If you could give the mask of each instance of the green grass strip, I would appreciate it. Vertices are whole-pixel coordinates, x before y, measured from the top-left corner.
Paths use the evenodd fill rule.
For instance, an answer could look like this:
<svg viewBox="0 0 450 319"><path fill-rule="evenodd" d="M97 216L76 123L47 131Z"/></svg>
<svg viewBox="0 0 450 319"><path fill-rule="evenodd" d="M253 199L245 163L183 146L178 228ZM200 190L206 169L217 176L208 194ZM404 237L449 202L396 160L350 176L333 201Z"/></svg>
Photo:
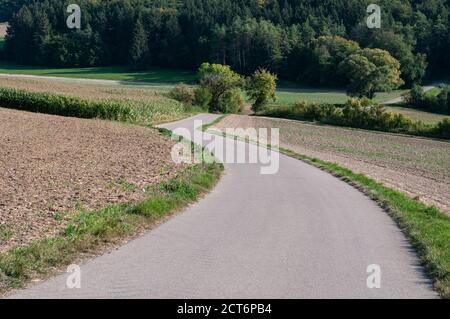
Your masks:
<svg viewBox="0 0 450 319"><path fill-rule="evenodd" d="M220 122L229 115L225 114L220 116L211 122L203 125L202 126L200 130L203 132L205 132L207 131L209 127L214 126L214 125L219 123Z"/></svg>
<svg viewBox="0 0 450 319"><path fill-rule="evenodd" d="M149 195L147 199L137 204L131 204L111 205L103 209L92 211L80 211L73 217L63 233L59 236L36 241L25 247L15 248L0 254L0 295L13 288L20 288L28 281L35 277L44 277L55 273L55 270L68 265L84 254L90 256L94 254L107 244L119 243L121 239L137 234L141 230L147 228L156 222L183 208L196 200L215 185L219 179L223 170L223 164L214 163L212 164L199 164L188 168L174 178L147 189Z"/></svg>

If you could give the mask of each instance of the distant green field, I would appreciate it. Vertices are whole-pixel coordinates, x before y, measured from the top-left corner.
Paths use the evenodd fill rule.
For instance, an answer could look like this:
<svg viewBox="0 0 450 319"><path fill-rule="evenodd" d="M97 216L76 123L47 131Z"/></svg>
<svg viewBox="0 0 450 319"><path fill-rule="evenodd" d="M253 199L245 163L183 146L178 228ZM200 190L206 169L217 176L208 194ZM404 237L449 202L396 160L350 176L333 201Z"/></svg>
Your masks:
<svg viewBox="0 0 450 319"><path fill-rule="evenodd" d="M192 83L196 78L195 73L188 71L156 68L142 72L130 72L130 70L125 67L120 66L104 67L78 68L43 68L30 66L16 65L5 62L0 62L0 73L17 74L24 74L44 76L51 76L77 78L99 79L106 80L129 81L134 81L145 82L153 84L176 84L181 82L188 83Z"/></svg>
<svg viewBox="0 0 450 319"><path fill-rule="evenodd" d="M340 104L345 103L349 98L349 97L344 90L334 89L328 89L326 88L322 89L301 87L297 88L284 88L282 84L277 93L277 100L273 105L286 105L293 104L300 101L305 101L321 103ZM374 100L380 103L387 101L400 96L405 91L401 90L397 90L387 93L377 93Z"/></svg>
<svg viewBox="0 0 450 319"><path fill-rule="evenodd" d="M441 88L437 87L436 87L432 89L425 93L428 95L435 96L436 96L441 92Z"/></svg>
<svg viewBox="0 0 450 319"><path fill-rule="evenodd" d="M190 71L155 68L147 71L139 72L131 72L125 67L118 66L108 67L76 68L43 68L37 67L16 65L5 62L0 62L0 73L21 74L25 74L45 76L51 76L96 79L126 81L133 81L146 82L152 84L170 84L174 85L182 82L187 83L193 83L196 79L196 74ZM347 101L348 97L344 90L324 88L309 88L286 82L281 84L277 94L278 99L275 104L292 104L302 100L306 100L311 102L332 103L343 103ZM390 93L382 93L376 95L375 101L382 102L394 98L400 95L402 91L394 91Z"/></svg>
<svg viewBox="0 0 450 319"><path fill-rule="evenodd" d="M74 78L80 78L123 81L128 83L133 82L145 82L157 86L161 86L162 90L167 91L173 86L181 82L188 83L194 83L196 79L195 73L190 71L155 68L144 72L131 72L125 67L120 66L106 67L78 68L44 68L28 66L16 65L0 61L0 73L15 74L25 74L43 76L50 76ZM301 86L297 84L288 82L281 82L277 94L277 101L272 105L290 105L300 101L337 104L345 103L349 98L343 89L323 88L316 88ZM412 110L397 110L401 113L411 113L405 114L415 119L421 119L425 122L435 122L441 117L435 116L429 116L423 112ZM383 102L392 99L401 95L404 91L399 90L388 93L378 93L374 99L378 102Z"/></svg>

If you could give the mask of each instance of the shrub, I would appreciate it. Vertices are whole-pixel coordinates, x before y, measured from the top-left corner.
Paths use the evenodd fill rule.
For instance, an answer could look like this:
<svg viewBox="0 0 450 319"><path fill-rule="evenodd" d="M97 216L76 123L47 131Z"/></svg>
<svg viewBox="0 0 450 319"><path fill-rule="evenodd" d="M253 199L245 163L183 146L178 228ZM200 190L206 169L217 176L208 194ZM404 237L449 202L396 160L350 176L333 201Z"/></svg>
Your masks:
<svg viewBox="0 0 450 319"><path fill-rule="evenodd" d="M194 90L194 104L198 106L202 109L207 110L211 101L212 97L212 95L209 89L203 87L199 87Z"/></svg>
<svg viewBox="0 0 450 319"><path fill-rule="evenodd" d="M188 105L193 105L195 100L195 95L194 90L190 87L184 84L180 84L176 86L169 92L169 97Z"/></svg>
<svg viewBox="0 0 450 319"><path fill-rule="evenodd" d="M244 103L240 89L236 88L235 89L229 90L220 96L219 101L218 99L217 111L224 113L236 113L242 110Z"/></svg>
<svg viewBox="0 0 450 319"><path fill-rule="evenodd" d="M434 135L447 139L450 139L450 118L446 118L439 122L434 130Z"/></svg>
<svg viewBox="0 0 450 319"><path fill-rule="evenodd" d="M276 86L277 76L271 73L264 69L259 69L250 77L247 80L246 90L248 95L254 102L252 106L252 110L256 112L260 111L262 107L266 106L270 99L271 100L276 101Z"/></svg>
<svg viewBox="0 0 450 319"><path fill-rule="evenodd" d="M335 117L333 116L336 110L335 105L325 104L310 103L304 102L300 102L295 106L299 115L307 120L318 121L330 120Z"/></svg>

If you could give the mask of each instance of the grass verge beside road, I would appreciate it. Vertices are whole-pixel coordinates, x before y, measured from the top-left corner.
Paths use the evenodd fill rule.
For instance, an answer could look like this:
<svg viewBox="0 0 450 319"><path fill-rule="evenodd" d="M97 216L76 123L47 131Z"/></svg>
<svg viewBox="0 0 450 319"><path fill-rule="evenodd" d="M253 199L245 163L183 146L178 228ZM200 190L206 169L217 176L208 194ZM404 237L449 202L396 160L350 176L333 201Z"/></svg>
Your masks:
<svg viewBox="0 0 450 319"><path fill-rule="evenodd" d="M139 233L198 199L216 184L223 170L222 164L214 163L212 164L200 164L189 167L173 179L151 187L148 191L149 195L147 199L137 204L112 205L96 211L79 211L74 217L60 236L39 240L26 247L16 248L0 254L0 296L11 289L23 287L26 282L33 278L44 278L55 273L59 269L76 261L82 256L93 256L109 245L116 244Z"/></svg>
<svg viewBox="0 0 450 319"><path fill-rule="evenodd" d="M305 101L319 103L344 104L350 98L343 89L323 88L311 88L291 85L290 87L286 87L281 83L276 93L277 101L270 104L271 106L290 105L301 101ZM378 103L382 103L401 96L406 90L395 90L390 92L381 92L376 94L374 101Z"/></svg>
<svg viewBox="0 0 450 319"><path fill-rule="evenodd" d="M122 81L124 85L128 84L132 85L136 82L148 83L149 85L160 86L166 90L180 83L194 84L197 80L197 76L195 72L187 70L166 69L162 68L155 68L145 71L131 71L125 66L96 67L80 68L50 68L22 65L18 65L4 61L0 61L0 73L9 74L30 75L73 78ZM344 89L334 88L319 88L305 86L295 83L283 81L279 85L277 92L277 101L272 105L287 105L302 101L324 103L343 104L349 99ZM381 92L376 95L374 100L381 103L400 96L405 90L396 90L391 92Z"/></svg>

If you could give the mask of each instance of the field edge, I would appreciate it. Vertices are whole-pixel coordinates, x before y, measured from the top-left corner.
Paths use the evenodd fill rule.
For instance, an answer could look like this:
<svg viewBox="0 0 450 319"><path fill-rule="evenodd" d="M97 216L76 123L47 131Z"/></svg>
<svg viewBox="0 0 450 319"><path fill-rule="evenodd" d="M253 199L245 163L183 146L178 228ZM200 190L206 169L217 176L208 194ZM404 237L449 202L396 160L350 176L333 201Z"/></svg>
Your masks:
<svg viewBox="0 0 450 319"><path fill-rule="evenodd" d="M79 211L60 236L38 240L25 247L14 248L0 254L0 297L5 296L14 289L24 288L32 279L46 279L61 272L63 268L74 262L81 262L100 255L115 247L119 246L160 224L177 212L181 211L189 205L199 200L217 184L223 172L224 168L222 164L214 162L209 164L198 164L185 169L175 177L168 181L153 185L149 188L150 196L142 202L108 206L102 209L91 211Z"/></svg>

